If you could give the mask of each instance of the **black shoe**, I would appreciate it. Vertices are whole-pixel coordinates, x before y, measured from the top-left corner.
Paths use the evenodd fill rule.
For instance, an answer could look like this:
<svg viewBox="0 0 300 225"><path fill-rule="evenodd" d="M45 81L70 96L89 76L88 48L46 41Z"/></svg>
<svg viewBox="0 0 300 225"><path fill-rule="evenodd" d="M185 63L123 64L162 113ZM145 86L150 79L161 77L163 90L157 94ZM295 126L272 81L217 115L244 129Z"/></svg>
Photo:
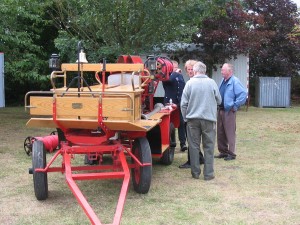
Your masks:
<svg viewBox="0 0 300 225"><path fill-rule="evenodd" d="M230 155L229 155L223 159L226 161L235 160L236 156Z"/></svg>
<svg viewBox="0 0 300 225"><path fill-rule="evenodd" d="M220 153L219 155L213 157L216 158L224 158L228 157L228 155L224 153Z"/></svg>
<svg viewBox="0 0 300 225"><path fill-rule="evenodd" d="M203 164L204 164L205 160L204 161L204 157L200 157L199 159L200 165Z"/></svg>
<svg viewBox="0 0 300 225"><path fill-rule="evenodd" d="M199 175L195 174L192 173L192 178L197 179L199 179Z"/></svg>
<svg viewBox="0 0 300 225"><path fill-rule="evenodd" d="M188 149L186 145L182 145L180 150L183 152L184 152Z"/></svg>
<svg viewBox="0 0 300 225"><path fill-rule="evenodd" d="M212 177L204 177L204 180L207 181L211 180L215 178L215 176L210 176Z"/></svg>
<svg viewBox="0 0 300 225"><path fill-rule="evenodd" d="M179 166L179 168L184 169L192 168L191 167L191 166L189 162L187 162Z"/></svg>

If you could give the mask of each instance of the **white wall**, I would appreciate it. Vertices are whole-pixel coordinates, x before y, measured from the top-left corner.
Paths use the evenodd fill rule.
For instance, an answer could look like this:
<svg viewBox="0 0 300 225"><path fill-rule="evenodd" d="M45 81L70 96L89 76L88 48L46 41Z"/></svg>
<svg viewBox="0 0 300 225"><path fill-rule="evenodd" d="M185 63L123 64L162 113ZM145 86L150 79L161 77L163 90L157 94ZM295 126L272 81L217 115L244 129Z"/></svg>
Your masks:
<svg viewBox="0 0 300 225"><path fill-rule="evenodd" d="M244 55L239 55L237 58L237 59L228 60L227 63L229 63L233 65L234 67L234 75L239 78L239 79L244 86L249 92L249 57ZM222 65L218 65L217 67L218 69L217 71L213 71L212 77L216 82L219 85L222 79L221 70Z"/></svg>
<svg viewBox="0 0 300 225"><path fill-rule="evenodd" d="M249 57L244 55L239 55L236 60L232 59L227 61L227 63L233 64L234 68L234 75L239 78L242 83L248 91L249 85ZM221 70L222 65L217 65L217 71L213 71L212 77L216 82L219 87L219 85L222 79ZM154 96L155 97L164 97L164 90L162 85L161 82L160 82L157 88L157 90ZM183 63L180 63L179 66L183 73L183 76L186 82L190 78L185 74L184 65Z"/></svg>

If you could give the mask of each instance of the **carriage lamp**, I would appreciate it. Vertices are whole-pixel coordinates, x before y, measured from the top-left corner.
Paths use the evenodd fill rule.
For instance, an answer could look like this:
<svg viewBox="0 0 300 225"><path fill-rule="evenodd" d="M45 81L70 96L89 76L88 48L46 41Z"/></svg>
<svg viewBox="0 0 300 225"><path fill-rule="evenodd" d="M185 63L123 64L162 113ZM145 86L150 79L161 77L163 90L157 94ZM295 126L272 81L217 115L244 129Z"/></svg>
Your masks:
<svg viewBox="0 0 300 225"><path fill-rule="evenodd" d="M154 56L149 56L148 61L148 67L151 71L155 71L157 68L156 60Z"/></svg>
<svg viewBox="0 0 300 225"><path fill-rule="evenodd" d="M53 71L55 70L59 70L60 68L60 56L57 54L53 53L50 58L49 61L49 68L53 70Z"/></svg>
<svg viewBox="0 0 300 225"><path fill-rule="evenodd" d="M157 69L157 63L156 58L152 55L148 55L150 56L147 56L146 66L150 71L151 77L150 75L151 79L154 79L154 75Z"/></svg>

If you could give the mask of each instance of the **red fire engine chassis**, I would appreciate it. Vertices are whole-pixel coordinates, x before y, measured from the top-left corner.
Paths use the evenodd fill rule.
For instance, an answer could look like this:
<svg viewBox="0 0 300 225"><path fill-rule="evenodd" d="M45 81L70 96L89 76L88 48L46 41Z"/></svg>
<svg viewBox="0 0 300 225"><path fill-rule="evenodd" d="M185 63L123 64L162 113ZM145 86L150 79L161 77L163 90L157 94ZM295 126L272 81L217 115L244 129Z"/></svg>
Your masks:
<svg viewBox="0 0 300 225"><path fill-rule="evenodd" d="M37 200L45 200L48 196L48 189L47 172L60 172L65 173L66 181L74 195L90 220L92 224L101 224L99 219L79 189L75 181L78 180L114 179L123 179L123 182L114 218L112 224L119 224L121 219L130 179L130 173L129 168L132 168L134 175L133 179L137 180L137 185L139 185L138 179L144 179L140 177L141 173L141 167L148 167L149 171L151 168L151 162L146 163L142 163L120 143L115 143L107 145L89 146L73 146L71 147L63 143L60 150L57 151L49 163L46 166L46 152L43 143L38 140L33 143L33 165L34 187ZM114 159L112 165L79 166L75 167L71 167L71 160L74 154L88 154L92 151L94 155L97 148L102 150L96 152L97 154L110 153ZM51 167L52 164L60 154L63 158L62 167ZM130 154L130 155L134 160L133 164L129 164L126 159L125 152ZM73 171L97 171L99 172L88 173L78 173L74 174ZM143 191L143 187L138 187ZM109 172L100 172L101 171L111 171ZM144 141L141 139L137 141Z"/></svg>

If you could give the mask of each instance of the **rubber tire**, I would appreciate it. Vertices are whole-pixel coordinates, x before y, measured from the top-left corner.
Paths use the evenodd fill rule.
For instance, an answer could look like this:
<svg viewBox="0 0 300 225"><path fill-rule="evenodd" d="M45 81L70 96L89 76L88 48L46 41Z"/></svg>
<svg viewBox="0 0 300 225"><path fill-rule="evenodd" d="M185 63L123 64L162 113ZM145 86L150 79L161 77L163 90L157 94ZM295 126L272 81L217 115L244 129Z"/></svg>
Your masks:
<svg viewBox="0 0 300 225"><path fill-rule="evenodd" d="M136 164L136 167L131 169L132 181L134 189L137 193L145 194L149 191L151 183L152 175L152 159L150 146L148 141L147 138L144 137L135 139L132 149L132 153L138 158L141 163L151 163L151 165L142 167L140 166L132 159L132 162Z"/></svg>
<svg viewBox="0 0 300 225"><path fill-rule="evenodd" d="M161 162L165 165L171 165L173 163L175 150L176 144L175 128L173 123L170 123L170 129L169 127L170 133L170 143L168 149L167 149L163 152L163 156L161 158Z"/></svg>
<svg viewBox="0 0 300 225"><path fill-rule="evenodd" d="M36 195L37 200L43 200L47 199L48 195L48 185L47 172L43 173L44 172L35 172L36 167L37 168L45 168L46 166L46 151L43 142L39 140L35 140L33 144L32 157L33 178L35 197Z"/></svg>

